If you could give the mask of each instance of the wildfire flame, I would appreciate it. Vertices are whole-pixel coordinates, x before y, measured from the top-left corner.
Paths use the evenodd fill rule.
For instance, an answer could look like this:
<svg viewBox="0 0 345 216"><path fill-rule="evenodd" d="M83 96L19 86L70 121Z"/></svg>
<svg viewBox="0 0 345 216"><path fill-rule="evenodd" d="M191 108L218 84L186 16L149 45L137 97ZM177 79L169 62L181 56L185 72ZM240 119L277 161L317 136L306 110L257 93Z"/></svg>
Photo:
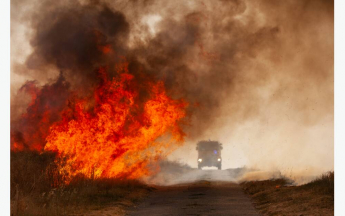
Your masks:
<svg viewBox="0 0 345 216"><path fill-rule="evenodd" d="M69 105L62 110L60 120L50 125L45 141L44 151L55 151L60 159L65 158L64 162L59 163L60 171L67 176L67 182L79 173L87 176L102 177L137 178L150 174L149 163L168 153L183 141L184 134L179 125L185 114L187 103L182 100L175 100L167 96L163 82L157 82L147 81L145 90L149 92L144 101L139 95L141 90L138 82L128 70L128 62L117 65L117 76L109 80L106 68L99 68L98 73L101 81L95 90L92 98L69 98ZM157 139L164 135L165 139L160 141ZM40 120L49 123L45 117ZM15 142L14 146L21 150Z"/></svg>

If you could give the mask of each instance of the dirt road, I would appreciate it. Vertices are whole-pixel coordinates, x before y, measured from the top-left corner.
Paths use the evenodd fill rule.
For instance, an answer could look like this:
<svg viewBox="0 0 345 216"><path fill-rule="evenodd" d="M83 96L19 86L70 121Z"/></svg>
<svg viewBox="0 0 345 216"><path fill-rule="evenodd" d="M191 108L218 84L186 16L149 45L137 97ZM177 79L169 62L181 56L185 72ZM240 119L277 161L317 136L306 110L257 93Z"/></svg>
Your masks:
<svg viewBox="0 0 345 216"><path fill-rule="evenodd" d="M134 216L151 215L149 216L162 215L229 215L227 216L236 215L259 215L253 206L250 200L243 192L239 185L231 181L233 179L233 173L225 170L221 171L215 170L196 170L191 173L189 173L176 179L173 183L183 182L178 184L173 184L169 186L158 186L156 191L152 193L149 197L140 204L129 210L128 215Z"/></svg>

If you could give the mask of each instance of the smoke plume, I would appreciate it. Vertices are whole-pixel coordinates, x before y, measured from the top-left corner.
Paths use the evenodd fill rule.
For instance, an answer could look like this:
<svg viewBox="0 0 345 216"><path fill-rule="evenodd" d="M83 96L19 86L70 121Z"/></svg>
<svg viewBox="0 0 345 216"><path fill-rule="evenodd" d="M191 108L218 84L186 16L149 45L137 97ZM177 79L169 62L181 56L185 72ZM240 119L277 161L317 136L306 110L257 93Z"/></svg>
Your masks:
<svg viewBox="0 0 345 216"><path fill-rule="evenodd" d="M197 1L156 1L152 0L112 1L107 0L91 1L37 1L33 0L19 1L13 0L11 15L11 52L12 73L11 104L12 131L16 133L29 127L18 118L30 108L30 103L19 89L29 90L34 79L37 86L55 89L57 98L36 98L50 105L41 106L58 111L61 104L67 103L67 97L59 85L64 79L71 91L81 90L86 95L91 94L91 90L99 81L95 72L98 67L108 66L110 76L117 76L113 65L121 61L123 55L129 62L128 69L139 80L163 81L170 97L177 99L183 98L189 105L185 122L186 144L172 158L178 158L192 165L196 164L195 142L202 139L213 139L221 141L224 147L223 160L225 167L248 166L271 169L296 170L313 170L312 174L333 169L333 44L333 1L322 0L256 1L241 0ZM147 93L143 90L141 97L145 98ZM52 117L49 123L59 120Z"/></svg>

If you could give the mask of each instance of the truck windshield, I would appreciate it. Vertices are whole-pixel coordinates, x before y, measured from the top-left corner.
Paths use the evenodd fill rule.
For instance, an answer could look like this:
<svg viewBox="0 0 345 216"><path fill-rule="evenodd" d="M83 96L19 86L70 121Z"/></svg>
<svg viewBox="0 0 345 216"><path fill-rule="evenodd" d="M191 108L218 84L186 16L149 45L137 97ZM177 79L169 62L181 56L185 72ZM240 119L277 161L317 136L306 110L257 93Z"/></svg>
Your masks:
<svg viewBox="0 0 345 216"><path fill-rule="evenodd" d="M221 144L218 142L211 141L207 142L208 141L202 141L204 142L199 142L197 145L197 150L200 151L213 151L215 154L222 149L222 144Z"/></svg>

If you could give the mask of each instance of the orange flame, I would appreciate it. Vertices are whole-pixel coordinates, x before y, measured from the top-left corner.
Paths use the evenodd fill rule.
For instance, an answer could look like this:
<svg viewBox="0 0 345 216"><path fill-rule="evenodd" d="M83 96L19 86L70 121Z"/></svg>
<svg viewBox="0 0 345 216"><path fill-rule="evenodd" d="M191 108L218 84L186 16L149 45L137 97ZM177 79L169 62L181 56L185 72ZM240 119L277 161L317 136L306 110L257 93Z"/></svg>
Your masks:
<svg viewBox="0 0 345 216"><path fill-rule="evenodd" d="M155 83L151 82L147 83L149 95L144 98L139 97L140 89L135 77L128 72L128 64L124 63L117 67L118 77L108 80L105 67L98 70L102 81L94 93L94 105L90 106L90 100L84 99L76 100L74 107L63 110L62 120L53 124L50 128L50 132L46 139L46 144L44 150L57 152L60 158L67 156L65 163L60 163L60 171L67 174L67 182L76 175L83 174L88 176L101 177L136 178L150 174L148 167L151 161L156 160L162 155L166 154L171 149L176 147L176 143L182 143L184 135L179 125L181 119L185 117L185 110L188 104L182 100L174 100L167 96L162 82ZM164 135L169 141L162 141L156 140Z"/></svg>
<svg viewBox="0 0 345 216"><path fill-rule="evenodd" d="M49 133L49 129L52 124L59 119L60 112L66 105L66 101L69 94L69 84L65 82L65 81L61 73L57 81L51 85L46 85L41 88L37 87L36 82L32 81L26 82L19 91L28 93L31 97L31 101L28 106L25 113L22 114L19 120L11 123L11 151L21 151L25 150L41 152L44 148L45 140ZM49 98L55 98L53 100ZM58 97L53 97L58 95Z"/></svg>

